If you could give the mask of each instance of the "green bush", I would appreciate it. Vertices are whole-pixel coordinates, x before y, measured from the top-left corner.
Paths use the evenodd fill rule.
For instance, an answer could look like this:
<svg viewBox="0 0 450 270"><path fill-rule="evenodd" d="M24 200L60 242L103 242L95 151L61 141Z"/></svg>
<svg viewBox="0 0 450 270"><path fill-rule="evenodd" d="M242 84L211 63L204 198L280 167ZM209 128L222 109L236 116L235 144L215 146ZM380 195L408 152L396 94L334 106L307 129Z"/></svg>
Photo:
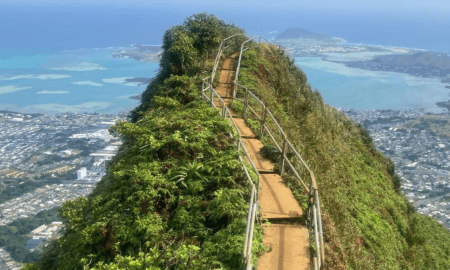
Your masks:
<svg viewBox="0 0 450 270"><path fill-rule="evenodd" d="M191 16L186 19L182 25L175 26L165 32L163 39L162 52L159 72L153 79L142 94L141 103L137 108L130 112L129 118L131 122L135 122L144 115L146 110L149 108L151 101L157 90L164 82L168 78L172 75L186 75L190 77L194 77L207 72L211 72L220 42L225 38L234 34L240 34L239 38L235 39L235 43L230 45L230 48L236 48L240 41L244 39L243 30L233 25L224 22L213 15L205 13L199 13Z"/></svg>

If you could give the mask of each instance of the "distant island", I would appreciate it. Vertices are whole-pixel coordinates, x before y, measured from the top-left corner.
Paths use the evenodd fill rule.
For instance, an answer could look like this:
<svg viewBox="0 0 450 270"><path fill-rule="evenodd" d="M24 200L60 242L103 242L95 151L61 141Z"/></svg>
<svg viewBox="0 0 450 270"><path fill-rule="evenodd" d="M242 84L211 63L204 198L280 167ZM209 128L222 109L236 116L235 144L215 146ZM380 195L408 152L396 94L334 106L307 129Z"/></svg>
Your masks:
<svg viewBox="0 0 450 270"><path fill-rule="evenodd" d="M160 57L159 56L162 51L162 50L160 45L144 45L138 44L136 45L132 45L132 49L128 49L119 51L112 55L115 58L130 58L138 61L153 62L159 62Z"/></svg>
<svg viewBox="0 0 450 270"><path fill-rule="evenodd" d="M446 53L431 52L415 49L399 47L379 46L356 44L347 43L344 39L334 38L325 34L318 34L307 30L289 28L274 38L274 43L285 47L288 54L292 57L319 57L324 61L339 63L351 68L356 68L374 71L383 71L403 73L422 78L440 78L441 82L445 84L450 84L450 55ZM438 106L450 110L450 100L434 103ZM446 85L446 89L450 89L450 85Z"/></svg>
<svg viewBox="0 0 450 270"><path fill-rule="evenodd" d="M340 62L349 67L357 68L376 71L389 71L409 74L414 76L423 77L440 77L443 83L450 83L450 56L444 53L426 52L416 52L418 53L406 54L396 54L375 56L372 60L360 61L350 61Z"/></svg>
<svg viewBox="0 0 450 270"><path fill-rule="evenodd" d="M372 60L360 61L343 61L339 62L349 67L375 71L388 71L392 72L405 73L413 76L427 78L437 77L440 78L442 83L450 83L450 56L444 53L428 52L417 52L415 53L385 55L375 56ZM450 111L450 100L434 103L440 107L445 108ZM445 88L450 89L450 85L446 85ZM335 63L339 61L331 61Z"/></svg>
<svg viewBox="0 0 450 270"><path fill-rule="evenodd" d="M128 82L138 82L138 86L143 85L148 85L150 83L151 79L152 78L140 77L136 77L134 78L129 78L125 79L127 83Z"/></svg>
<svg viewBox="0 0 450 270"><path fill-rule="evenodd" d="M139 100L140 102L141 98L141 94L137 95L131 96L128 98L135 100Z"/></svg>
<svg viewBox="0 0 450 270"><path fill-rule="evenodd" d="M325 34L318 34L304 29L296 28L288 28L283 32L279 35L275 37L275 40L294 39L308 39L323 40L327 40L334 39L330 36Z"/></svg>

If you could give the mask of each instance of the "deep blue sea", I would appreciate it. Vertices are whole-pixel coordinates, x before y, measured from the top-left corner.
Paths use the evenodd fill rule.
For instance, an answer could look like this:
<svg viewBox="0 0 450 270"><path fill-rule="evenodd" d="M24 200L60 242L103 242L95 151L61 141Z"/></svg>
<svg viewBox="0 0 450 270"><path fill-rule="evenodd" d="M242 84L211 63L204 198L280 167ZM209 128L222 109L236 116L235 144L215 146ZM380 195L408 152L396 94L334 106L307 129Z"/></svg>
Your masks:
<svg viewBox="0 0 450 270"><path fill-rule="evenodd" d="M10 3L0 3L0 108L14 111L51 113L69 111L111 113L128 110L136 106L139 102L128 97L141 93L146 87L126 82L126 78L155 76L159 64L142 62L129 59L118 59L111 56L116 51L134 44L161 44L164 31L174 25L180 24L190 15L201 12L209 12L229 23L233 23L245 29L251 35L263 35L273 37L287 28L297 27L343 39L350 43L356 43L415 48L450 53L450 22L447 16L435 16L435 14L398 12L336 12L322 9L308 10L280 7L276 9L254 7L250 13L248 9L234 6L202 5L148 3L142 4L119 4L107 1L90 4L86 2L65 4L65 1L42 4L20 0ZM334 106L365 109L386 108L433 107L436 100L447 100L449 90L444 92L443 85L432 79L421 80L397 74L364 73L356 75L344 67L328 66L319 59L300 58L295 61L305 72L311 85L322 93L326 102ZM433 98L424 98L431 89L436 93Z"/></svg>

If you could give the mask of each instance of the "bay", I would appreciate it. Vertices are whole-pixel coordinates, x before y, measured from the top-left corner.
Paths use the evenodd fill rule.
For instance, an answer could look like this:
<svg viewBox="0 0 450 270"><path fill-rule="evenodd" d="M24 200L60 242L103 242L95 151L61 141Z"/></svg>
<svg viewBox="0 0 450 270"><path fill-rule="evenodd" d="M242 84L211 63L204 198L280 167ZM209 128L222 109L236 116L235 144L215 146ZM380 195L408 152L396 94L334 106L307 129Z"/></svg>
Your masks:
<svg viewBox="0 0 450 270"><path fill-rule="evenodd" d="M318 89L326 103L333 106L338 107L360 109L392 109L396 110L422 108L430 111L437 112L444 111L434 103L441 101L445 101L449 99L450 89L445 88L445 84L442 83L439 78L424 78L416 77L405 74L392 72L371 71L347 67L343 64L326 61L324 61L319 57L296 57L295 64L301 68L307 76L309 83L313 89Z"/></svg>

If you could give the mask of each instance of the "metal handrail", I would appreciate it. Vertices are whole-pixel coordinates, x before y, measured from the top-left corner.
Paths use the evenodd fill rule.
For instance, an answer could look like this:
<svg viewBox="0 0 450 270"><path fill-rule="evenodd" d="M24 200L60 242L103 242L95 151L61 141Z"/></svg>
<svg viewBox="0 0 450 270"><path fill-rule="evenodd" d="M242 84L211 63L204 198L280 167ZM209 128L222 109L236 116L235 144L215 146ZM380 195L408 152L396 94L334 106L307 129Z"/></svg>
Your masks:
<svg viewBox="0 0 450 270"><path fill-rule="evenodd" d="M256 38L258 38L258 43L261 43L261 39L267 40L266 41L267 43L272 44L271 42L264 37L262 36L253 36L253 37L243 42L241 46L240 54L238 63L236 71L235 76L234 84L235 86L233 90L233 98L237 97L236 96L236 85L240 86L242 86L238 84L238 80L239 76L241 62L242 56L243 51L247 50L248 48L244 50L243 45L244 47L244 44L250 41L255 41ZM277 45L276 45L277 47L282 48L281 46Z"/></svg>
<svg viewBox="0 0 450 270"><path fill-rule="evenodd" d="M320 204L316 180L313 173L289 140L287 138L283 130L271 112L266 108L264 103L253 93L243 86L238 83L240 67L245 44L255 38L251 38L242 43L234 83L233 96L235 99L237 92L237 88L241 87L245 89L245 96L243 100L237 99L244 103L244 118L247 118L247 111L249 110L261 121L260 138L261 140L265 131L281 153L281 175L283 174L285 162L293 174L300 182L310 196L310 202L308 212L308 220L310 220L310 229L314 229L316 249L316 253L313 259L315 269L321 269L325 258L324 254L323 235ZM238 158L244 169L244 171L251 186L251 190L244 245L243 256L246 263L246 270L252 269L251 257L251 253L255 221L258 203L259 185L260 176L254 163L240 137L237 140ZM218 109L214 102L217 97L222 107L221 115L224 119L229 118L232 126L239 135L239 130L228 108L221 97L213 88L212 84L224 49L223 45L225 41L242 34L237 34L224 39L220 44L214 67L211 76L203 79L201 93L202 97L209 101L210 106ZM309 188L302 179L292 163L286 156L286 147L293 152L300 162L308 172L311 180ZM273 121L283 140L282 144L279 144L266 123L267 116ZM256 183L253 182L246 166L240 150L242 150L255 173L257 177ZM249 105L249 99L250 97L256 100L261 106L262 115L260 117L256 110ZM262 38L269 41L263 37L259 37L259 43ZM205 94L209 90L209 96ZM231 131L229 136L233 137Z"/></svg>
<svg viewBox="0 0 450 270"><path fill-rule="evenodd" d="M235 83L239 80L238 79L240 68L241 62L243 50L243 48L245 44L246 43L252 40L253 40L253 38L249 38L251 39L248 39L242 43L239 57L238 64L236 71L234 83ZM236 85L233 90L233 98L236 97Z"/></svg>
<svg viewBox="0 0 450 270"><path fill-rule="evenodd" d="M287 138L283 130L278 122L270 111L260 99L246 87L239 84L238 81L242 55L244 50L243 49L244 44L253 39L249 39L242 43L238 64L235 76L233 97L236 97L237 93L237 88L240 87L245 90L244 99L239 101L244 102L243 118L246 119L248 110L249 110L261 121L260 138L262 140L265 130L281 154L280 163L280 174L282 175L284 171L284 165L287 164L291 172L305 189L309 196L308 220L310 221L310 229L313 229L316 247L315 255L313 260L314 268L317 269L322 269L325 261L323 238L323 233L320 204L317 183L314 174L298 152ZM309 189L308 187L299 174L292 163L286 155L286 146L288 147L288 151L291 150L300 161L300 163L307 171L310 177ZM267 115L272 119L276 127L281 134L282 140L282 144L278 143L266 123ZM249 105L249 99L250 97L256 100L262 106L262 115L258 115L257 111ZM261 41L261 37L259 37L259 41Z"/></svg>
<svg viewBox="0 0 450 270"><path fill-rule="evenodd" d="M246 266L246 270L251 270L253 266L251 260L251 253L253 241L254 228L259 201L258 195L259 193L259 182L260 176L256 167L241 138L238 136L236 146L239 154L238 159L241 163L248 180L251 186L250 198L245 237L244 243L243 256ZM229 118L232 126L239 135L239 128L233 118L228 108L220 96L214 89L212 85L213 79L215 77L208 77L203 79L201 93L202 97L206 99L210 104L211 107L218 109L214 102L214 98L218 98L223 108L221 114L224 119ZM256 182L254 183L249 173L242 155L242 151L256 175ZM233 134L230 132L229 136L233 138ZM215 58L220 60L220 55ZM204 93L209 91L209 96ZM220 49L218 54L223 53ZM208 82L209 78L211 82Z"/></svg>
<svg viewBox="0 0 450 270"><path fill-rule="evenodd" d="M211 84L213 84L213 79L214 81L215 74L217 70L219 62L220 62L220 58L223 52L223 46L225 42L226 41L234 37L244 35L246 34L235 34L233 35L228 37L222 40L220 45L219 48L218 52L216 56L215 63L213 69L212 74L210 78L211 78Z"/></svg>

